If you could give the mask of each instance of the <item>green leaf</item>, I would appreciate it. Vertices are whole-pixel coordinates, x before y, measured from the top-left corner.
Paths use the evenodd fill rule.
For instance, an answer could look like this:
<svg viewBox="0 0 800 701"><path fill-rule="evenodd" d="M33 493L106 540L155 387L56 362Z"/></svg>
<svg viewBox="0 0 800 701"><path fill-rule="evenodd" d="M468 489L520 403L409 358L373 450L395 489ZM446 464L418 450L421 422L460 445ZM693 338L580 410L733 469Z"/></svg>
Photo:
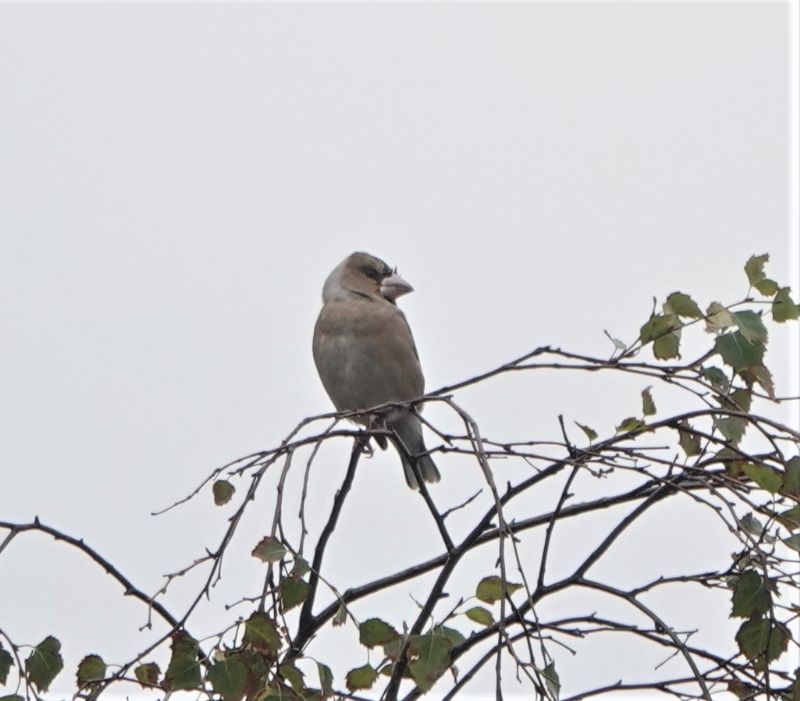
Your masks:
<svg viewBox="0 0 800 701"><path fill-rule="evenodd" d="M47 691L51 683L63 668L63 660L60 654L61 644L59 640L52 636L48 636L34 648L25 662L26 672L29 679L39 691Z"/></svg>
<svg viewBox="0 0 800 701"><path fill-rule="evenodd" d="M3 647L2 643L0 643L0 684L5 684L7 680L10 669L14 664L12 655Z"/></svg>
<svg viewBox="0 0 800 701"><path fill-rule="evenodd" d="M781 623L770 624L769 635L765 654L756 660L755 669L763 671L769 663L779 658L787 648L791 636L786 626Z"/></svg>
<svg viewBox="0 0 800 701"><path fill-rule="evenodd" d="M657 315L652 315L648 320L640 329L640 343L646 344L681 327L678 317L674 314L659 314Z"/></svg>
<svg viewBox="0 0 800 701"><path fill-rule="evenodd" d="M249 699L261 698L261 693L267 685L267 679L272 676L274 656L266 656L260 652L249 646L245 645L237 654L238 658L246 668L247 674L247 678L245 688L245 696Z"/></svg>
<svg viewBox="0 0 800 701"><path fill-rule="evenodd" d="M768 333L760 314L749 310L732 313L733 318L743 337L751 343L760 343L765 344L768 339Z"/></svg>
<svg viewBox="0 0 800 701"><path fill-rule="evenodd" d="M754 365L754 366L741 369L738 372L740 376L750 388L756 382L764 389L771 399L775 400L774 388L774 384L770 371L763 365Z"/></svg>
<svg viewBox="0 0 800 701"><path fill-rule="evenodd" d="M753 618L743 623L736 634L736 640L743 655L749 659L754 661L756 669L762 670L771 662L778 659L785 651L791 637L786 627L781 623L772 624L767 618Z"/></svg>
<svg viewBox="0 0 800 701"><path fill-rule="evenodd" d="M0 701L27 701L23 697L17 694L9 694L11 695L0 696Z"/></svg>
<svg viewBox="0 0 800 701"><path fill-rule="evenodd" d="M712 302L708 307L706 311L706 331L710 333L715 333L735 325L735 321L730 311L718 302Z"/></svg>
<svg viewBox="0 0 800 701"><path fill-rule="evenodd" d="M772 306L772 313L774 321L781 323L791 320L797 320L800 316L800 307L793 300L790 295L790 287L782 287L777 293L774 298Z"/></svg>
<svg viewBox="0 0 800 701"><path fill-rule="evenodd" d="M384 654L390 659L394 661L398 660L403 644L402 639L398 638L394 640L383 646Z"/></svg>
<svg viewBox="0 0 800 701"><path fill-rule="evenodd" d="M400 636L393 627L378 618L372 618L362 622L359 626L359 640L361 644L369 648L386 645Z"/></svg>
<svg viewBox="0 0 800 701"><path fill-rule="evenodd" d="M465 642L466 639L462 633L455 629L440 625L435 627L433 631L434 634L443 636L451 642L453 647L455 647Z"/></svg>
<svg viewBox="0 0 800 701"><path fill-rule="evenodd" d="M279 666L279 673L290 685L295 691L300 691L304 688L303 673L292 664L284 664Z"/></svg>
<svg viewBox="0 0 800 701"><path fill-rule="evenodd" d="M263 613L254 612L245 623L245 627L244 642L256 650L272 658L276 657L281 647L281 640L277 629L271 620Z"/></svg>
<svg viewBox="0 0 800 701"><path fill-rule="evenodd" d="M736 639L740 650L748 659L754 660L766 651L770 628L770 624L767 619L759 618L746 620L739 629L736 635Z"/></svg>
<svg viewBox="0 0 800 701"><path fill-rule="evenodd" d="M493 575L482 579L477 586L476 591L476 597L480 600L486 603L492 604L502 599L505 591L509 596L521 588L521 584L506 582L504 587L501 577Z"/></svg>
<svg viewBox="0 0 800 701"><path fill-rule="evenodd" d="M233 484L226 480L218 480L214 482L212 489L215 503L218 506L222 506L229 502L235 492L235 488Z"/></svg>
<svg viewBox="0 0 800 701"><path fill-rule="evenodd" d="M764 526L751 512L743 516L739 521L739 525L744 531L760 539L764 533Z"/></svg>
<svg viewBox="0 0 800 701"><path fill-rule="evenodd" d="M645 416L652 415L656 414L656 407L653 400L651 392L651 387L647 387L641 392L642 400L643 413Z"/></svg>
<svg viewBox="0 0 800 701"><path fill-rule="evenodd" d="M308 596L309 588L309 584L304 580L293 577L288 577L281 580L279 587L280 600L284 611L288 611L304 602Z"/></svg>
<svg viewBox="0 0 800 701"><path fill-rule="evenodd" d="M680 338L677 333L672 332L656 339L653 343L653 352L655 357L660 360L679 359L681 356L679 351L680 343Z"/></svg>
<svg viewBox="0 0 800 701"><path fill-rule="evenodd" d="M776 516L777 520L786 528L790 530L795 530L800 529L800 504L797 504Z"/></svg>
<svg viewBox="0 0 800 701"><path fill-rule="evenodd" d="M77 684L78 688L84 688L90 684L104 679L106 675L107 666L101 657L95 654L91 654L84 657L78 665L77 676Z"/></svg>
<svg viewBox="0 0 800 701"><path fill-rule="evenodd" d="M691 430L692 428L688 421L678 423L679 444L687 457L695 456L701 454L700 438Z"/></svg>
<svg viewBox="0 0 800 701"><path fill-rule="evenodd" d="M788 547L796 552L800 552L800 534L794 534L790 536L782 539L782 542Z"/></svg>
<svg viewBox="0 0 800 701"><path fill-rule="evenodd" d="M135 667L134 674L137 680L144 686L155 686L159 684L160 668L156 663L146 663Z"/></svg>
<svg viewBox="0 0 800 701"><path fill-rule="evenodd" d="M746 412L750 410L752 399L752 395L750 390L744 388L740 388L730 393L727 399L729 400L730 407L733 411Z"/></svg>
<svg viewBox="0 0 800 701"><path fill-rule="evenodd" d="M698 305L690 296L680 292L673 292L667 298L666 304L673 313L681 317L700 319L704 316Z"/></svg>
<svg viewBox="0 0 800 701"><path fill-rule="evenodd" d="M575 421L574 423L584 432L590 442L592 442L597 439L598 435L591 427L585 425Z"/></svg>
<svg viewBox="0 0 800 701"><path fill-rule="evenodd" d="M783 483L783 479L778 473L768 466L763 464L755 464L747 463L742 466L744 473L759 486L772 494L778 493Z"/></svg>
<svg viewBox="0 0 800 701"><path fill-rule="evenodd" d="M392 676L394 669L394 663L390 662L381 667L379 671L379 675L388 677ZM403 676L408 676L408 672Z"/></svg>
<svg viewBox="0 0 800 701"><path fill-rule="evenodd" d="M215 662L208 671L208 678L215 693L220 694L225 701L240 701L244 695L247 679L248 670L244 663L240 660L238 655L233 654Z"/></svg>
<svg viewBox="0 0 800 701"><path fill-rule="evenodd" d="M171 648L171 657L168 668L165 673L164 686L166 690L193 690L199 688L201 680L201 671L198 656L199 645L189 634L181 632L173 634Z"/></svg>
<svg viewBox="0 0 800 701"><path fill-rule="evenodd" d="M488 609L480 606L476 606L471 608L464 613L471 620L485 627L492 626L495 622L493 615Z"/></svg>
<svg viewBox="0 0 800 701"><path fill-rule="evenodd" d="M724 392L728 390L730 383L726 374L719 368L715 366L712 366L707 368L703 368L701 372L702 377L708 381L717 389Z"/></svg>
<svg viewBox="0 0 800 701"><path fill-rule="evenodd" d="M292 569L291 576L298 579L303 577L311 570L310 566L306 560L300 557L297 557L294 562L293 568Z"/></svg>
<svg viewBox="0 0 800 701"><path fill-rule="evenodd" d="M778 291L779 287L778 283L771 279L765 278L764 279L753 285L762 295L767 296L772 296Z"/></svg>
<svg viewBox="0 0 800 701"><path fill-rule="evenodd" d="M736 580L732 600L733 607L731 617L749 618L754 614L763 614L769 610L771 602L771 595L763 578L755 570L745 570Z"/></svg>
<svg viewBox="0 0 800 701"><path fill-rule="evenodd" d="M617 433L622 433L641 432L647 428L647 424L635 417L629 417L622 420L619 425L615 429Z"/></svg>
<svg viewBox="0 0 800 701"><path fill-rule="evenodd" d="M359 690L363 690L371 688L377 678L377 671L368 664L358 668L354 669L347 673L346 678L346 687L352 692Z"/></svg>
<svg viewBox="0 0 800 701"><path fill-rule="evenodd" d="M743 462L740 455L729 447L724 447L715 454L715 459L723 466L730 477L737 478L741 477L741 473L740 466Z"/></svg>
<svg viewBox="0 0 800 701"><path fill-rule="evenodd" d="M800 457L795 456L786 461L785 472L783 482L782 493L788 496L800 497Z"/></svg>
<svg viewBox="0 0 800 701"><path fill-rule="evenodd" d="M287 551L283 544L278 540L271 536L265 536L255 547L251 554L263 562L273 563L281 560L286 555Z"/></svg>
<svg viewBox="0 0 800 701"><path fill-rule="evenodd" d="M714 417L713 422L715 426L724 437L734 445L738 445L743 436L747 426L746 419L734 416L727 416L725 417Z"/></svg>
<svg viewBox="0 0 800 701"><path fill-rule="evenodd" d="M662 315L654 315L640 328L640 340L644 346L653 340L653 354L658 359L665 360L673 358L680 358L679 348L680 340L678 332L681 326L679 319L675 314L664 314Z"/></svg>
<svg viewBox="0 0 800 701"><path fill-rule="evenodd" d="M760 255L752 255L746 263L744 269L747 275L750 284L754 285L765 278L764 267L765 263L769 261L769 254L765 253Z"/></svg>
<svg viewBox="0 0 800 701"><path fill-rule="evenodd" d="M409 640L409 656L413 658L408 665L409 670L420 691L424 694L431 689L436 681L449 666L450 662L450 655L453 645L451 641L445 636L429 633L425 635L411 636Z"/></svg>
<svg viewBox="0 0 800 701"><path fill-rule="evenodd" d="M319 679L320 687L324 695L327 696L331 695L333 691L333 675L330 667L317 661L317 667Z"/></svg>
<svg viewBox="0 0 800 701"><path fill-rule="evenodd" d="M543 670L542 672L548 692L549 697L554 701L558 701L561 687L559 677L555 668L554 662L550 662Z"/></svg>
<svg viewBox="0 0 800 701"><path fill-rule="evenodd" d="M754 343L747 340L740 331L726 332L718 337L715 344L715 349L722 357L723 361L734 369L738 371L763 365L763 359L765 351L764 343Z"/></svg>

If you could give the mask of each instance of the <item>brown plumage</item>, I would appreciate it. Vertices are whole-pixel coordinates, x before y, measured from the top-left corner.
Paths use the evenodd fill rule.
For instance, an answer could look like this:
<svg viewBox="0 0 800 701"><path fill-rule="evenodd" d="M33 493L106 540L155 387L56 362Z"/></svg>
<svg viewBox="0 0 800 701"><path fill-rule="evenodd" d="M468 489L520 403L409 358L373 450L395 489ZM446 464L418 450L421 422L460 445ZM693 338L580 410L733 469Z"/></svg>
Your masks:
<svg viewBox="0 0 800 701"><path fill-rule="evenodd" d="M382 261L368 254L358 252L350 255L328 276L323 289L323 306L316 323L313 341L313 356L323 384L337 411L352 411L371 408L389 402L406 402L424 395L424 379L412 334L404 314L396 305L396 298L414 289ZM411 488L418 489L418 482L411 465L412 460L425 482L437 482L440 478L438 470L426 451L419 419L406 409L393 409L382 414L402 461L407 482ZM368 423L366 417L357 420Z"/></svg>

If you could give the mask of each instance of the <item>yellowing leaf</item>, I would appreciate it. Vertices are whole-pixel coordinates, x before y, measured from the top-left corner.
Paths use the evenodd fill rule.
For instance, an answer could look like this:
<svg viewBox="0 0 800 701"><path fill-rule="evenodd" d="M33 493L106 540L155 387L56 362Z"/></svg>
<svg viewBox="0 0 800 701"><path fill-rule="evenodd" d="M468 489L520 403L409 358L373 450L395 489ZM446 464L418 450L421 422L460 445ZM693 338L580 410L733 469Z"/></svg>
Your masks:
<svg viewBox="0 0 800 701"><path fill-rule="evenodd" d="M585 425L575 421L574 423L583 431L591 443L592 442L597 439L598 435L591 427Z"/></svg>
<svg viewBox="0 0 800 701"><path fill-rule="evenodd" d="M471 608L464 613L471 620L485 627L491 626L496 622L491 612L487 609L481 606L477 606Z"/></svg>
<svg viewBox="0 0 800 701"><path fill-rule="evenodd" d="M735 325L735 322L732 314L718 302L712 302L708 307L706 311L706 330L710 333L715 333Z"/></svg>
<svg viewBox="0 0 800 701"><path fill-rule="evenodd" d="M91 654L84 657L79 664L77 672L77 684L80 689L89 686L92 682L96 682L104 679L106 675L106 664L99 655Z"/></svg>
<svg viewBox="0 0 800 701"><path fill-rule="evenodd" d="M494 603L502 599L505 593L512 594L523 586L522 585L510 582L506 582L504 587L503 581L500 576L493 575L484 578L480 581L476 589L476 597L480 600L490 604Z"/></svg>
<svg viewBox="0 0 800 701"><path fill-rule="evenodd" d="M235 492L235 488L233 484L226 480L218 480L214 482L212 489L215 503L217 506L221 506L229 502Z"/></svg>
<svg viewBox="0 0 800 701"><path fill-rule="evenodd" d="M377 678L377 672L374 668L367 664L359 668L354 669L347 673L346 678L346 685L349 691L363 690L371 688Z"/></svg>
<svg viewBox="0 0 800 701"><path fill-rule="evenodd" d="M346 606L341 602L332 620L332 626L337 627L343 625L347 619L347 610Z"/></svg>
<svg viewBox="0 0 800 701"><path fill-rule="evenodd" d="M656 414L656 407L653 400L651 392L651 387L647 387L641 392L642 400L643 414L646 416Z"/></svg>
<svg viewBox="0 0 800 701"><path fill-rule="evenodd" d="M256 650L271 657L276 657L281 647L281 639L275 624L263 613L255 612L249 617L245 623L245 627L244 642Z"/></svg>
<svg viewBox="0 0 800 701"><path fill-rule="evenodd" d="M385 645L400 637L394 628L379 618L372 618L362 622L359 626L359 642L368 648Z"/></svg>
<svg viewBox="0 0 800 701"><path fill-rule="evenodd" d="M673 292L667 298L666 304L671 311L681 317L692 318L701 318L704 316L698 305L689 295L679 292Z"/></svg>
<svg viewBox="0 0 800 701"><path fill-rule="evenodd" d="M772 314L775 321L781 323L791 320L797 320L800 315L800 307L791 299L789 287L783 287L777 293L774 298L772 306Z"/></svg>
<svg viewBox="0 0 800 701"><path fill-rule="evenodd" d="M278 562L286 555L287 551L283 544L278 540L271 536L265 536L255 547L251 554L257 558L264 562Z"/></svg>
<svg viewBox="0 0 800 701"><path fill-rule="evenodd" d="M616 433L621 433L640 432L647 428L647 424L635 417L629 417L622 420L616 428Z"/></svg>
<svg viewBox="0 0 800 701"><path fill-rule="evenodd" d="M154 686L158 684L160 675L160 671L159 666L155 663L146 663L137 666L134 671L134 674L137 680L144 686Z"/></svg>

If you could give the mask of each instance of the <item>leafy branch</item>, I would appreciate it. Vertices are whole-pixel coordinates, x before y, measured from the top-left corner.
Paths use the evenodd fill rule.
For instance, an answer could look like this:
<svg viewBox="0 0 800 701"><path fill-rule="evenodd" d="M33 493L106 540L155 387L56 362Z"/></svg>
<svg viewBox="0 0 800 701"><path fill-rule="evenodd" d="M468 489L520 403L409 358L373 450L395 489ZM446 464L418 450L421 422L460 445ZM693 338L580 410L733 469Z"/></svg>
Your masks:
<svg viewBox="0 0 800 701"><path fill-rule="evenodd" d="M342 590L327 569L331 543L350 536L338 528L345 509L373 509L378 520L397 505L352 503L360 459L389 434L378 425L360 431L339 424L348 414L322 414L301 420L278 446L248 455L218 468L169 510L208 493L217 508L233 507L216 545L169 574L153 595L134 585L132 578L81 539L36 520L26 523L1 522L0 555L23 535L41 532L85 555L143 606L148 643L122 663L108 664L98 652L87 652L76 670L75 697L91 699L136 684L144 695L190 689L222 701L349 698L414 699L434 688L449 699L486 677L493 676L496 699L512 688L527 687L536 698L558 700L567 684L574 701L623 689L707 700L722 690L742 699L798 700L800 684L791 663L798 653L797 554L800 550L800 433L768 415L772 403L797 401L798 397L779 397L766 362L770 325L797 320L800 312L788 289L766 276L764 254L746 261L747 296L733 304L708 303L704 312L688 293L674 292L653 309L631 343L612 338L614 352L605 359L544 345L469 379L437 389L407 406L438 403L457 428L446 431L422 419L440 440L430 452L467 457L475 464L472 474L445 473L443 478L472 480L472 496L448 505L446 490L420 484L432 542L440 543L440 553ZM605 436L578 417L558 417L559 433L535 438L486 435L456 396L463 389L516 372L623 374L648 385L640 389L641 413L615 417ZM727 535L730 561L699 573L654 574L623 586L603 575L603 566L663 503L709 515ZM215 600L224 560L247 512L264 513L264 503L273 506L260 540L247 546L265 568L260 587L224 609L248 610L202 640L189 632L201 599ZM586 640L622 635L667 654L646 680L620 668L620 678L579 689L582 679L561 679L557 670L565 656L580 656ZM62 672L61 642L52 634L33 646L18 642L19 631L0 630L0 683L10 690L0 701L40 699ZM672 614L647 599L656 591L682 592L698 586L730 601L730 617L738 625L734 638L718 645L693 641L698 629L684 630L670 624ZM330 442L352 441L348 465L324 523L315 531L308 523L311 468ZM331 627L343 626L367 653L367 662L335 672L320 637ZM376 594L402 592L426 576L425 595L406 610L376 609ZM178 614L162 601L174 580L202 571L201 584ZM624 604L612 613L570 609L578 592ZM591 545L584 554L565 551L558 534L589 523L586 539ZM285 509L292 471L303 470L297 515ZM659 414L660 391L682 396L680 412ZM704 348L691 360L682 362L681 349L689 335ZM585 446L571 440L567 425L586 438ZM485 573L475 581L473 562L484 562ZM268 476L276 489L264 491ZM153 631L153 614L162 624Z"/></svg>

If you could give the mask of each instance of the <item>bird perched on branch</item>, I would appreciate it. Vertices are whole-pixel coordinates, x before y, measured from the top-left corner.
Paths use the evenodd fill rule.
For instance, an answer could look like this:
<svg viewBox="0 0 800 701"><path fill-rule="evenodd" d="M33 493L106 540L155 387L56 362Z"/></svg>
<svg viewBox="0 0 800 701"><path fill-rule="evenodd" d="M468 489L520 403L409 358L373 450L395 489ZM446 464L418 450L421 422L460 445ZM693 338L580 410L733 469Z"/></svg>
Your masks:
<svg viewBox="0 0 800 701"><path fill-rule="evenodd" d="M408 402L424 395L424 381L414 340L405 315L396 305L397 298L412 291L412 287L383 261L367 253L357 252L350 255L331 272L324 285L322 294L323 306L316 323L313 340L313 354L318 373L329 396L338 411L358 411L391 402ZM440 474L425 447L420 419L407 408L399 407L381 412L380 418L392 433L391 439L400 454L407 483L414 490L419 486L412 462L425 482L439 482ZM364 425L372 425L370 416L353 418ZM383 436L376 438L383 449L387 445Z"/></svg>

